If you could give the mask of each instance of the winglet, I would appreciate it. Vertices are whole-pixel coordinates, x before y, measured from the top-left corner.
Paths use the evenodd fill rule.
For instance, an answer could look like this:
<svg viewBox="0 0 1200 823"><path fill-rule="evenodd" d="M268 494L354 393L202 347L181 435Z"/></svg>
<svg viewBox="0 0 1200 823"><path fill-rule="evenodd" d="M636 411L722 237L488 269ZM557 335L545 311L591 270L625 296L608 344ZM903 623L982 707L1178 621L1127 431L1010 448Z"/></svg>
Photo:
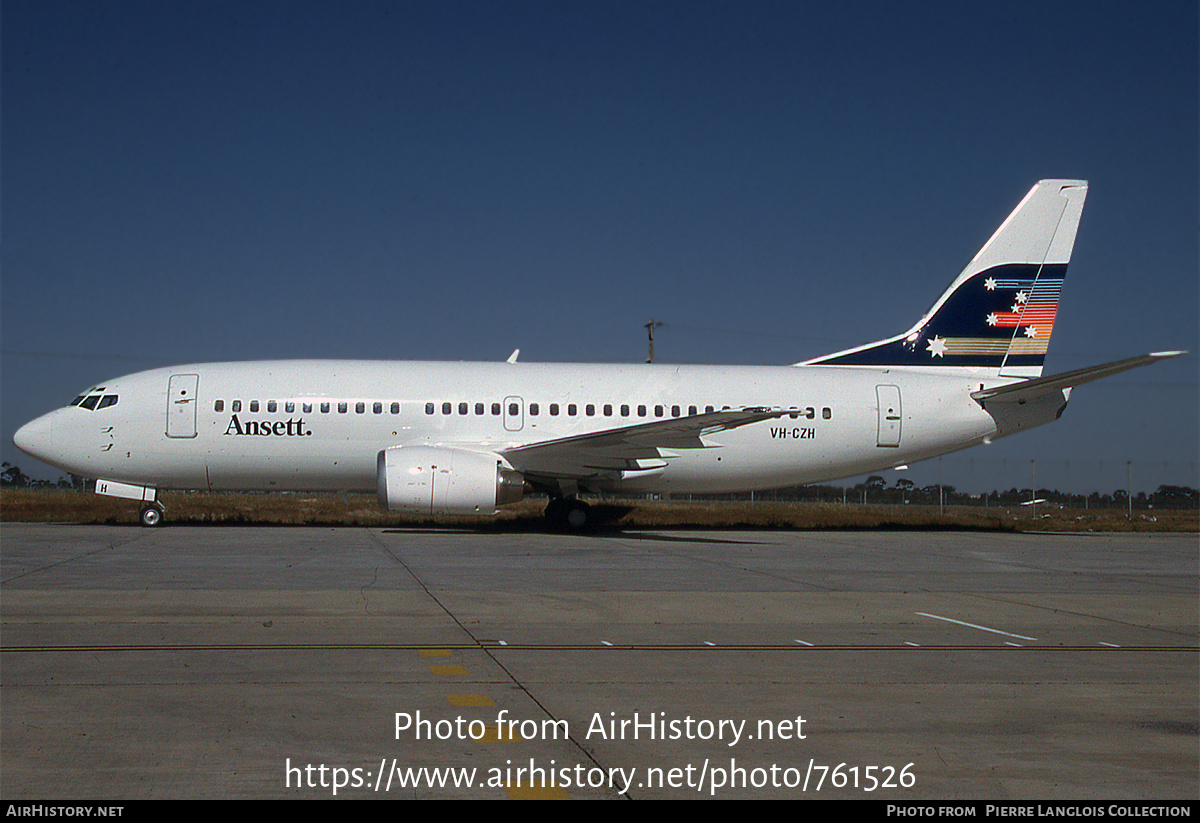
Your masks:
<svg viewBox="0 0 1200 823"><path fill-rule="evenodd" d="M509 357L506 362L511 364L516 363L519 354L520 348L516 348Z"/></svg>

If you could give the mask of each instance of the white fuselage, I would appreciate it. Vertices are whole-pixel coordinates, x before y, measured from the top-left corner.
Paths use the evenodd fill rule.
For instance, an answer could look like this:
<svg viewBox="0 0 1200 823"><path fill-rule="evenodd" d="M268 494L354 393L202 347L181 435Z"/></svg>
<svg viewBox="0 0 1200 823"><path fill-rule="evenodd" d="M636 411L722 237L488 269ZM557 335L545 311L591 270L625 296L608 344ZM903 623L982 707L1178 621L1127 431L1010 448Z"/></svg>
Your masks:
<svg viewBox="0 0 1200 823"><path fill-rule="evenodd" d="M375 490L377 454L389 447L418 445L497 453L512 447L729 408L763 407L788 411L783 416L704 436L703 447L667 450L643 471L602 472L579 483L583 488L663 492L714 492L758 489L817 482L884 469L957 450L1053 419L1053 411L1002 426L969 393L1004 381L977 375L900 369L816 366L724 366L342 361L263 361L186 365L143 372L110 380L90 392L117 400L57 409L24 427L16 439L23 450L70 473L163 489L256 490Z"/></svg>

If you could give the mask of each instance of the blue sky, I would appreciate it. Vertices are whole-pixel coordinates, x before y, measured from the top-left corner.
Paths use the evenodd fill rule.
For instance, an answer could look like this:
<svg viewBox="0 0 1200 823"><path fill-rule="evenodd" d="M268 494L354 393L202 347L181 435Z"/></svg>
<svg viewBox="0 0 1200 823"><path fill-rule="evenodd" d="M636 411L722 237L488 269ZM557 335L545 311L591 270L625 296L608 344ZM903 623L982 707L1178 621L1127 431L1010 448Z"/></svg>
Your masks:
<svg viewBox="0 0 1200 823"><path fill-rule="evenodd" d="M836 3L702 2L5 2L2 8L2 395L2 457L42 476L56 476L10 446L14 428L102 379L154 366L206 360L305 357L500 360L520 346L523 360L631 362L645 359L645 322L660 319L656 351L661 362L788 363L903 331L925 311L1037 178L1082 176L1092 183L1046 366L1048 374L1160 349L1188 348L1192 355L1079 389L1060 423L968 454L983 463L1019 467L1011 486L1028 480L1028 461L1158 465L1162 471L1143 482L1197 482L1198 212L1198 30L1195 2Z"/></svg>

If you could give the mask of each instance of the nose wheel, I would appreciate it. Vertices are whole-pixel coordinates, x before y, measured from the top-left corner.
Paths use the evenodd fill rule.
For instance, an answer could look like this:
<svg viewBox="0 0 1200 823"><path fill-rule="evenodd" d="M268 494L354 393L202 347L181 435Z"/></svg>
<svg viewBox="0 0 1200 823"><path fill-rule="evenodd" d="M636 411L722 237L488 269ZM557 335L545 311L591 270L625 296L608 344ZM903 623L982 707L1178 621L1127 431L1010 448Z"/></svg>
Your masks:
<svg viewBox="0 0 1200 823"><path fill-rule="evenodd" d="M154 527L159 525L163 522L164 514L163 509L154 505L149 505L142 508L139 515L139 520L142 526L147 527Z"/></svg>

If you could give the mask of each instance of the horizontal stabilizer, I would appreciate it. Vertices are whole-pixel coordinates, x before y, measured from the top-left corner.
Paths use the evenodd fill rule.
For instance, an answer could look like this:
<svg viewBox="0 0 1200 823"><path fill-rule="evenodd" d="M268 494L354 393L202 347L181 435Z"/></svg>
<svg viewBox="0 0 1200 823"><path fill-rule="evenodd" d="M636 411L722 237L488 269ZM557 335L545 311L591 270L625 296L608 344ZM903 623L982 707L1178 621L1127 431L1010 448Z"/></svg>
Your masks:
<svg viewBox="0 0 1200 823"><path fill-rule="evenodd" d="M972 392L971 397L977 401L1022 402L1053 392L1071 388L1125 371L1184 354L1183 350L1154 353L1046 377L1037 378L1015 383Z"/></svg>

